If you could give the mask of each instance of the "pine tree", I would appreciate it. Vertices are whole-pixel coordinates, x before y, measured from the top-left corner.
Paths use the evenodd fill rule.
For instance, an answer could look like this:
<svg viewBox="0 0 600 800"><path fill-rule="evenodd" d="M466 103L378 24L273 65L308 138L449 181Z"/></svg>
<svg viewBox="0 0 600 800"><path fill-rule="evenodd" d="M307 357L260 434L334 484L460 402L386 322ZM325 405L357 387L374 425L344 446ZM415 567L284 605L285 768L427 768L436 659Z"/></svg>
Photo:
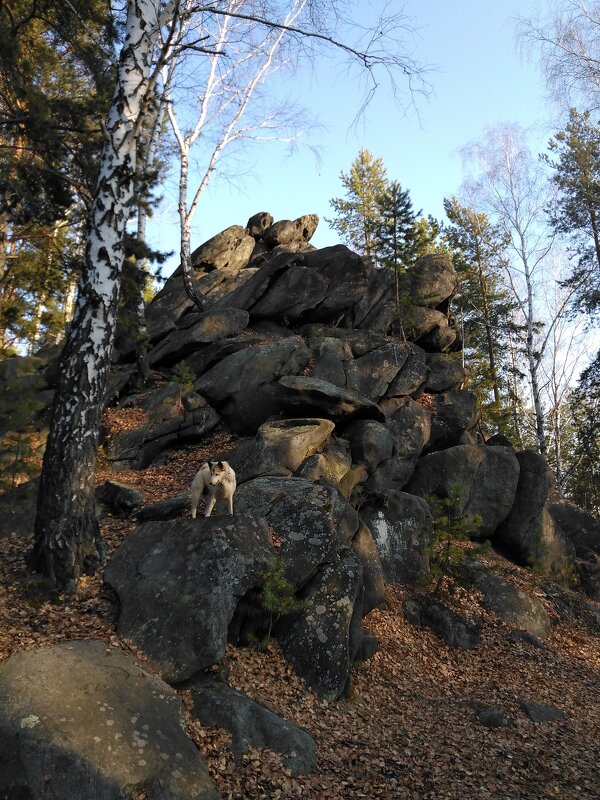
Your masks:
<svg viewBox="0 0 600 800"><path fill-rule="evenodd" d="M367 149L362 148L351 166L350 173L340 172L340 178L346 190L346 196L342 198L333 198L329 202L335 213L335 218L326 220L340 235L344 242L366 258L372 265L376 261L376 242L377 232L381 223L381 211L378 200L386 190L386 169L381 158L375 158Z"/></svg>
<svg viewBox="0 0 600 800"><path fill-rule="evenodd" d="M552 180L558 191L556 199L549 208L549 219L556 232L566 236L571 242L573 255L577 261L577 266L568 283L575 288L577 300L581 308L592 313L600 312L600 127L591 121L589 111L582 114L572 107L566 128L550 140L549 149L557 159L544 158L555 170Z"/></svg>
<svg viewBox="0 0 600 800"><path fill-rule="evenodd" d="M375 239L374 256L378 266L401 271L414 263L419 254L419 242L417 234L416 220L421 212L414 212L410 195L408 190L402 188L398 180L387 183L383 191L377 199L377 203L380 220L375 232Z"/></svg>
<svg viewBox="0 0 600 800"><path fill-rule="evenodd" d="M508 237L500 226L492 224L486 215L460 204L456 198L444 200L444 207L450 224L444 230L444 238L452 254L454 266L459 276L459 292L453 301L454 308L459 310L464 349L470 375L470 388L478 394L484 420L492 428L515 436L509 421L515 416L509 412L518 398L510 391L510 334L514 332L513 313L515 306L502 284L501 277L505 265Z"/></svg>

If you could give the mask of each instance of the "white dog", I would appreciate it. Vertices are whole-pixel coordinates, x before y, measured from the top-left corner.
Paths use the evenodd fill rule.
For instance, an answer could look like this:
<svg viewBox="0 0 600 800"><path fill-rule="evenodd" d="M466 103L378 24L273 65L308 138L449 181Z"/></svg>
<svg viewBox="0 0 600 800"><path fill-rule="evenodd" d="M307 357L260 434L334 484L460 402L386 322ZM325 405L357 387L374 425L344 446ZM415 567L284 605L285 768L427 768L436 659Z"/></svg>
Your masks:
<svg viewBox="0 0 600 800"><path fill-rule="evenodd" d="M236 477L234 471L227 461L211 461L203 464L195 476L191 485L191 517L196 519L196 512L201 496L206 495L205 517L210 516L217 499L223 499L227 501L229 514L233 514L233 496L236 489Z"/></svg>

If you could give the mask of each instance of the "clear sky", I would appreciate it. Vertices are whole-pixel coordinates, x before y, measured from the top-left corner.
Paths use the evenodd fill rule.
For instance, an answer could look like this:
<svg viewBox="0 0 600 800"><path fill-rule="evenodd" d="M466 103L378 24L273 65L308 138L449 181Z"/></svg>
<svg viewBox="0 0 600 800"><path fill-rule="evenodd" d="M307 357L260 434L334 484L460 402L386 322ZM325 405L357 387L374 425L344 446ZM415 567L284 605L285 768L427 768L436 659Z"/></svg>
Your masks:
<svg viewBox="0 0 600 800"><path fill-rule="evenodd" d="M552 132L546 120L552 116L544 101L544 87L536 63L522 59L516 47L514 17L534 15L538 4L532 0L408 0L403 4L393 0L390 7L404 10L416 30L413 46L415 60L434 66L428 77L432 90L430 98L415 97L417 109L402 113L383 86L357 125L352 125L360 104L355 85L328 61L317 63L311 75L299 72L294 90L321 125L301 138L306 143L291 154L283 144L267 143L242 158L248 173L232 182L215 175L197 210L192 237L192 248L231 224L243 225L256 211L268 211L277 219L293 219L305 213L317 213L322 220L312 241L318 248L338 242L337 235L329 229L323 217L330 215L329 198L344 195L339 173L348 169L362 146L383 159L390 179L398 180L410 192L415 210L443 218L442 200L458 192L462 178L460 148L480 135L484 127L503 122L516 122L526 127L535 126L540 150ZM178 231L174 191L166 187L162 209L151 228L152 244L162 249L176 249ZM164 273L169 274L178 262L174 256ZM407 99L408 90L399 77L399 87ZM311 146L319 149L319 158L315 158Z"/></svg>

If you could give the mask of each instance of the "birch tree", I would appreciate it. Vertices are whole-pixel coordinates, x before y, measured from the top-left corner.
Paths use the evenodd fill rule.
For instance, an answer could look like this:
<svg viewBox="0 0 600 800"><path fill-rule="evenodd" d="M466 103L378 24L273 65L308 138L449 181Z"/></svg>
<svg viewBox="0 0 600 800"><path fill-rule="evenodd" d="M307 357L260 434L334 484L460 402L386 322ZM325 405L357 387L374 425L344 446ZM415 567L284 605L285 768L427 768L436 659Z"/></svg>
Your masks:
<svg viewBox="0 0 600 800"><path fill-rule="evenodd" d="M517 126L507 126L487 130L485 138L464 148L463 153L466 165L474 171L464 184L463 191L490 216L505 232L508 238L509 259L505 273L507 284L517 306L524 335L521 342L526 360L539 449L543 456L547 456L547 444L540 378L540 367L550 330L560 315L565 313L564 307L557 312L542 336L537 296L544 281L544 269L554 241L545 224L545 210L549 202L548 183L541 164L533 158L526 144L524 131Z"/></svg>
<svg viewBox="0 0 600 800"><path fill-rule="evenodd" d="M58 587L73 592L81 570L94 570L103 559L104 549L94 509L95 470L100 418L113 345L124 251L124 238L134 193L138 131L143 119L146 103L162 64L154 52L163 26L171 22L176 6L175 0L163 7L159 0L129 0L123 45L118 64L116 86L107 118L97 186L89 217L87 240L75 312L59 364L59 377L39 489L34 546L30 564Z"/></svg>

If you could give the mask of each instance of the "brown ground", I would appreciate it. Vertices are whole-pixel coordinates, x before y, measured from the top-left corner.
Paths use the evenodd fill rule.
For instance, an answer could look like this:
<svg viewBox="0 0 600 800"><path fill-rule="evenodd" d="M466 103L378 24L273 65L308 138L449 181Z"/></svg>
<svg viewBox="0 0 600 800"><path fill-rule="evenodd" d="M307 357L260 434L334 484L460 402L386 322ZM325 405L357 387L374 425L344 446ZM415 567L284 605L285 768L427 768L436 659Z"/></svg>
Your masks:
<svg viewBox="0 0 600 800"><path fill-rule="evenodd" d="M578 624L557 624L544 650L507 641L508 629L477 606L477 598L460 589L451 599L467 614L482 614L486 620L482 645L472 652L445 647L433 634L410 627L402 617L401 603L409 588L390 585L386 607L372 612L365 622L380 638L381 649L372 659L356 668L350 699L334 703L319 700L286 665L274 644L267 653L229 648L226 660L230 683L311 732L318 745L318 770L314 775L292 778L276 755L266 751L252 751L235 765L224 732L189 721L188 729L205 756L221 796L230 800L306 798L333 800L360 798L397 800L518 800L600 798L600 638ZM115 608L101 595L101 575L83 579L77 598L50 598L25 568L23 540L13 538L0 540L0 661L12 653L75 638L101 638L142 658L132 645L115 634ZM173 455L168 464L138 472L100 473L99 482L111 477L143 491L149 503L186 489L200 461L228 448L228 436L220 435L203 447ZM557 706L569 715L568 721L542 724L531 723L519 704L524 700ZM511 728L488 729L479 723L469 703L474 699L500 710L515 722ZM111 550L132 530L132 524L107 516L103 521L103 532ZM511 579L536 591L535 577L490 555Z"/></svg>

